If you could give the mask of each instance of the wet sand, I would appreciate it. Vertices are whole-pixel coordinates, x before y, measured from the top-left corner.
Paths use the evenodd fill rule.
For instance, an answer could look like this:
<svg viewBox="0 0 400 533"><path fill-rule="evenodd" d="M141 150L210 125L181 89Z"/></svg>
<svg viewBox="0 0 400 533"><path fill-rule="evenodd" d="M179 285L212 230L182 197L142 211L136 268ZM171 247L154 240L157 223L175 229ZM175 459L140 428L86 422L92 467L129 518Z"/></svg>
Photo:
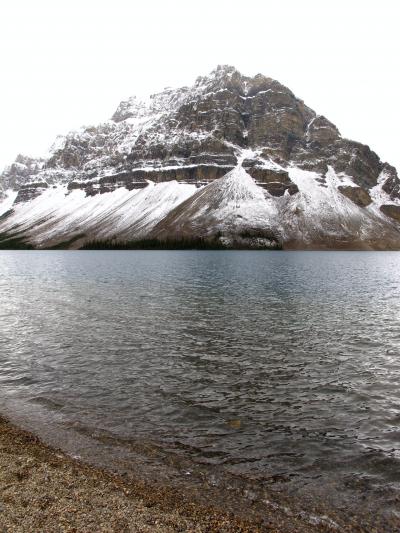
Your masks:
<svg viewBox="0 0 400 533"><path fill-rule="evenodd" d="M32 434L18 428L0 416L0 532L47 532L187 532L259 532L264 531L280 533L328 531L366 531L360 527L332 528L322 524L312 524L300 516L288 517L276 510L257 520L247 520L212 505L208 506L197 503L173 488L150 485L140 481L127 480L123 477L83 463L66 455L62 451L49 447ZM379 530L371 527L371 533Z"/></svg>

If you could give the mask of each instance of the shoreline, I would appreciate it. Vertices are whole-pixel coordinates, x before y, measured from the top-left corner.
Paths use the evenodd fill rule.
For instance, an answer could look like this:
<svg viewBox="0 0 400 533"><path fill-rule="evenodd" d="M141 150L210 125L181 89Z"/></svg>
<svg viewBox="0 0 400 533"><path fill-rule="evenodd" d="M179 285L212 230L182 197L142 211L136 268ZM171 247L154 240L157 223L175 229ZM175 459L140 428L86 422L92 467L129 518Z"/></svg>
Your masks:
<svg viewBox="0 0 400 533"><path fill-rule="evenodd" d="M139 481L127 480L122 476L87 464L69 456L59 449L50 447L33 434L16 426L8 419L0 415L0 530L6 532L58 532L62 531L89 532L126 532L130 531L157 532L191 531L196 532L220 531L246 533L263 531L262 526L241 519L212 506L206 507L186 500L185 496L170 488L148 485Z"/></svg>
<svg viewBox="0 0 400 533"><path fill-rule="evenodd" d="M196 498L172 487L160 485L129 477L94 466L69 456L60 449L49 446L32 433L18 427L6 417L0 415L0 530L8 533L68 532L134 532L257 533L266 531L272 533L301 533L344 531L352 532L375 531L375 529L364 529L353 522L345 527L322 522L317 523L302 514L284 512L275 505L267 509L263 517L256 518L251 512L252 503L248 501L249 519L218 506L214 501L210 504L199 503Z"/></svg>

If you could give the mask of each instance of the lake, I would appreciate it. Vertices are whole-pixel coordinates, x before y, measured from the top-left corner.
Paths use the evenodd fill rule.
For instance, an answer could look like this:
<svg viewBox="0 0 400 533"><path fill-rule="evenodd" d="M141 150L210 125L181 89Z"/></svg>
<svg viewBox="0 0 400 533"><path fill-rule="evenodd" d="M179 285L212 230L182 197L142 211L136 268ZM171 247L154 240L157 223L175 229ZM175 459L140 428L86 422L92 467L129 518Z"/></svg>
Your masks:
<svg viewBox="0 0 400 533"><path fill-rule="evenodd" d="M400 252L108 251L0 251L0 411L71 453L114 469L135 469L144 475L178 483L195 483L200 474L218 488L240 487L254 501L267 490L278 498L290 498L304 508L317 502L343 512L362 515L367 508L386 516L399 516L400 462Z"/></svg>

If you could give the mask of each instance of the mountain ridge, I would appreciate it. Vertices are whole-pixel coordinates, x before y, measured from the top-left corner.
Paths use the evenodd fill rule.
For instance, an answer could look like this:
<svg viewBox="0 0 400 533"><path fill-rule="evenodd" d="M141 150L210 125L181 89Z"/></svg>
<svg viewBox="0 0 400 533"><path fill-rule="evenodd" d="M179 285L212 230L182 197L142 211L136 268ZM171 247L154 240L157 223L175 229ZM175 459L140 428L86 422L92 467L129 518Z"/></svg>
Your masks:
<svg viewBox="0 0 400 533"><path fill-rule="evenodd" d="M394 167L382 161L368 146L343 138L336 126L310 108L289 89L275 80L259 74L253 77L244 76L232 66L218 66L209 76L200 76L192 87L170 88L151 96L147 103L132 97L120 103L110 120L96 126L90 126L57 139L47 160L21 156L0 175L0 234L3 248L15 236L29 246L44 248L74 242L73 247L98 240L122 243L148 238L159 240L200 238L221 243L227 247L271 248L318 248L400 249L400 181ZM234 198L232 183L256 195L244 210ZM195 208L200 198L209 198L200 215Z"/></svg>

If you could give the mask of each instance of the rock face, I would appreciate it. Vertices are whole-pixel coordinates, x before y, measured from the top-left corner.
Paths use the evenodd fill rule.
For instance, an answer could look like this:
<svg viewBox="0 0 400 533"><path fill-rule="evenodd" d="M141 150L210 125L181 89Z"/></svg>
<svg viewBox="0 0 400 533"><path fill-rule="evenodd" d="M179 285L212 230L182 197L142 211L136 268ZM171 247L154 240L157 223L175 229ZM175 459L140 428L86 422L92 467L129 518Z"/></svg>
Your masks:
<svg viewBox="0 0 400 533"><path fill-rule="evenodd" d="M307 106L282 84L260 74L253 77L244 76L233 67L221 65L208 76L198 78L192 87L169 89L151 96L147 104L133 97L120 103L111 120L96 126L91 126L57 139L48 158L37 160L20 155L0 176L0 234L4 247L8 238L16 235L30 246L48 247L66 244L75 248L97 240L120 243L144 240L210 239L228 247L271 248L345 248L400 249L400 181L394 168L381 160L368 146L342 138L336 126Z"/></svg>
<svg viewBox="0 0 400 533"><path fill-rule="evenodd" d="M351 200L357 205L361 207L366 207L372 203L371 195L364 189L362 187L346 185L341 185L337 188L342 194Z"/></svg>
<svg viewBox="0 0 400 533"><path fill-rule="evenodd" d="M400 205L382 205L380 208L383 213L388 216L399 222L400 222Z"/></svg>

